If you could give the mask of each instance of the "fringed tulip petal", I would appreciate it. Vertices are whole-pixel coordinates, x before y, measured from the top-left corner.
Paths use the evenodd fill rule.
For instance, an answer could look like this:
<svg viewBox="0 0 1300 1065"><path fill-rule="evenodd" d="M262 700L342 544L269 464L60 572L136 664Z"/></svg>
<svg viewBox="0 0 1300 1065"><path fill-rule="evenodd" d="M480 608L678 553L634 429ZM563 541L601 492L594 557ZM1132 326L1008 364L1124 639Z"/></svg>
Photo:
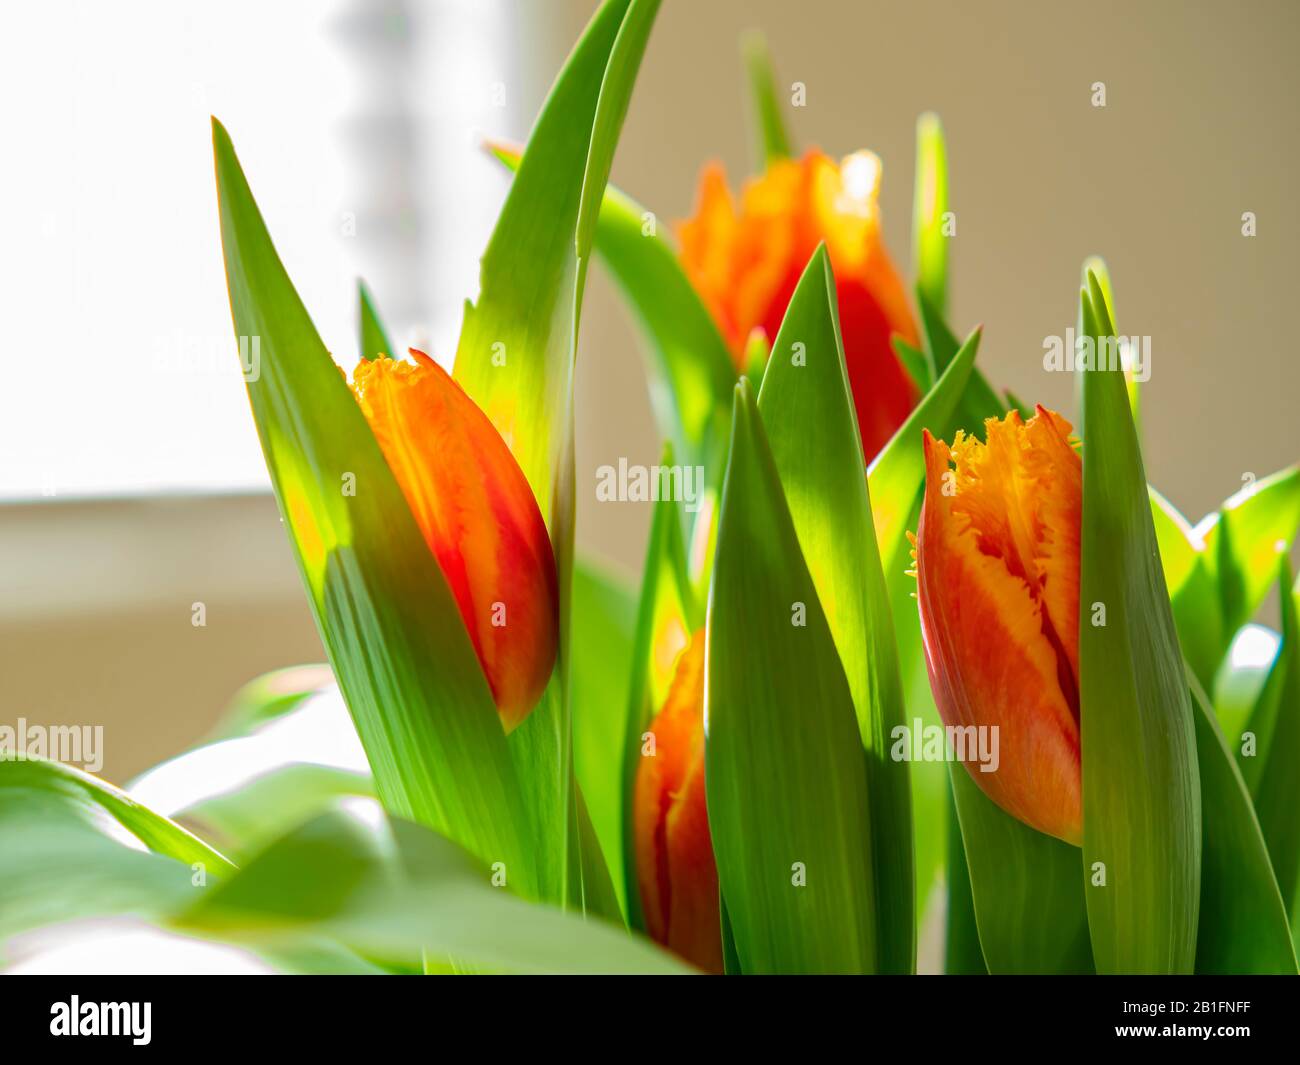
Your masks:
<svg viewBox="0 0 1300 1065"><path fill-rule="evenodd" d="M857 152L838 164L820 152L811 151L800 160L779 160L745 186L737 209L718 165L708 166L702 176L695 217L679 226L683 267L713 315L741 371L747 339L756 327L774 341L800 276L819 243L826 242L834 269L847 366L866 456L874 456L906 418L918 398L916 388L893 352L891 337L896 334L916 345L917 333L903 285L883 245L878 210L880 163L870 152Z"/></svg>
<svg viewBox="0 0 1300 1065"><path fill-rule="evenodd" d="M967 760L966 769L990 798L1029 826L1077 845L1081 837L1081 780L1078 714L1078 595L1081 462L1069 439L1070 426L1056 414L1041 408L1027 424L1015 413L987 423L987 444L959 433L951 448L925 433L926 489L915 553L922 632L933 693L946 726L997 728L999 760L991 773Z"/></svg>

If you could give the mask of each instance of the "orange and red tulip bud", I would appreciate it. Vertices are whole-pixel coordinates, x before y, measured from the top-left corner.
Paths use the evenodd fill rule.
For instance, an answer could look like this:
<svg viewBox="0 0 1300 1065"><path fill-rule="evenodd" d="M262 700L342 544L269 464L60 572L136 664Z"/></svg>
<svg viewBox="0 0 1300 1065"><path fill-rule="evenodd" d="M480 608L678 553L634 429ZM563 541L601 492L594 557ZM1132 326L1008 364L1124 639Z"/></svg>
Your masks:
<svg viewBox="0 0 1300 1065"><path fill-rule="evenodd" d="M685 271L713 315L741 371L749 332L758 326L773 343L795 287L818 243L826 242L835 276L844 349L866 457L874 456L906 418L919 395L891 346L893 333L915 346L918 335L903 285L884 247L877 207L881 166L876 155L861 150L837 164L819 151L810 151L800 160L779 160L743 188L738 205L732 198L721 168L712 164L702 175L695 217L680 225L681 258Z"/></svg>
<svg viewBox="0 0 1300 1065"><path fill-rule="evenodd" d="M665 704L649 726L654 742L653 754L643 751L636 777L634 801L635 850L639 891L647 929L652 938L707 972L723 971L718 880L706 809L703 716L705 635L701 629L678 657Z"/></svg>
<svg viewBox="0 0 1300 1065"><path fill-rule="evenodd" d="M1078 674L1082 466L1070 436L1072 426L1057 414L1040 406L1028 423L1016 412L986 422L987 444L958 432L951 447L925 433L926 490L915 547L921 627L932 690L943 721L948 727L996 727L1000 754L996 771L987 772L968 761L965 766L982 790L1007 812L1038 830L1078 846L1082 831Z"/></svg>
<svg viewBox="0 0 1300 1065"><path fill-rule="evenodd" d="M507 731L517 726L536 705L550 678L557 653L558 586L552 545L531 488L511 452L488 418L440 366L426 355L412 349L415 365L384 358L361 361L354 373L353 388L363 412L456 601Z"/></svg>

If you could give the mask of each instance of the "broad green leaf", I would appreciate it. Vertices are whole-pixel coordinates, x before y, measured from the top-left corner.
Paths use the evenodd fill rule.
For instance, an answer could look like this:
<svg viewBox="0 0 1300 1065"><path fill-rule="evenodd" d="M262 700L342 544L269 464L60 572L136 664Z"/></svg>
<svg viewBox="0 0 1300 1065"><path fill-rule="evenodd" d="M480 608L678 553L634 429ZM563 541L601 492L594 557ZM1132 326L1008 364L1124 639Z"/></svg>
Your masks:
<svg viewBox="0 0 1300 1065"><path fill-rule="evenodd" d="M901 559L906 541L906 521L925 475L921 430L928 429L935 435L944 436L969 381L982 333L976 329L941 373L935 385L924 397L869 466L869 482L876 535L884 559L888 565Z"/></svg>
<svg viewBox="0 0 1300 1065"><path fill-rule="evenodd" d="M703 607L696 602L687 570L678 504L669 498L655 503L641 586L628 675L626 725L618 766L622 769L619 807L626 897L631 927L644 931L645 921L638 888L635 845L634 793L636 776L642 755L642 737L666 699L677 659L698 627L703 624ZM672 444L665 444L662 465L672 465Z"/></svg>
<svg viewBox="0 0 1300 1065"><path fill-rule="evenodd" d="M389 809L436 828L489 861L506 860L533 892L541 887L525 845L528 818L494 702L453 597L356 402L321 341L280 262L224 128L214 121L214 142L222 238L236 335L261 338L260 377L248 382L248 392L275 491L319 629L373 771L379 795ZM347 474L353 476L357 494L345 495L342 489Z"/></svg>
<svg viewBox="0 0 1300 1065"><path fill-rule="evenodd" d="M1208 555L1200 554L1176 594L1172 598L1172 608L1180 641L1185 655L1203 686L1211 684L1231 638L1225 634L1221 602L1216 581L1210 570Z"/></svg>
<svg viewBox="0 0 1300 1065"><path fill-rule="evenodd" d="M1243 765L1250 763L1251 794L1285 907L1296 927L1300 930L1300 621L1297 601L1300 585L1293 585L1289 561L1284 553L1278 560L1278 585L1282 623L1280 652L1272 668L1266 688L1247 727L1254 735L1256 753L1252 759L1241 758Z"/></svg>
<svg viewBox="0 0 1300 1065"><path fill-rule="evenodd" d="M560 587L560 672L533 713L510 737L509 751L525 792L548 900L579 901L581 872L567 677L572 660L571 614L574 506L574 457L572 391L578 327L592 235L633 85L659 0L606 0L595 14L556 81L537 120L482 262L478 302L467 306L453 374L506 439L534 491L554 544Z"/></svg>
<svg viewBox="0 0 1300 1065"><path fill-rule="evenodd" d="M755 171L761 173L772 163L791 157L792 150L777 89L776 77L766 39L760 31L751 30L742 36L742 52L748 82L753 128L752 141L754 145Z"/></svg>
<svg viewBox="0 0 1300 1065"><path fill-rule="evenodd" d="M1178 640L1160 563L1146 481L1122 371L1101 368L1085 373L1080 625L1080 711L1083 784L1085 894L1094 957L1098 973L1191 973L1195 959L1201 864L1201 801L1194 723ZM1100 286L1093 277L1081 300L1085 328L1094 339L1114 334ZM1094 603L1105 606L1105 625L1093 624Z"/></svg>
<svg viewBox="0 0 1300 1065"><path fill-rule="evenodd" d="M0 941L22 931L66 920L124 914L152 917L193 901L197 872L209 876L212 884L234 872L228 860L181 826L148 810L118 789L76 769L52 761L0 759L0 933ZM139 841L134 847L123 842L122 837Z"/></svg>
<svg viewBox="0 0 1300 1065"><path fill-rule="evenodd" d="M945 314L947 305L948 238L943 231L948 205L948 179L946 147L941 122L934 112L927 112L918 117L916 131L916 171L913 201L913 264L918 287L925 295L930 306L941 316Z"/></svg>
<svg viewBox="0 0 1300 1065"><path fill-rule="evenodd" d="M129 785L131 797L160 813L198 826L204 836L238 861L261 849L267 842L347 796L375 797L375 785L349 713L327 667L300 667L262 677L243 688L211 740L153 767ZM293 689L319 683L322 669L331 682L292 697Z"/></svg>
<svg viewBox="0 0 1300 1065"><path fill-rule="evenodd" d="M587 159L582 181L577 230L576 250L579 261L589 260L595 231L617 144L630 102L634 84L661 0L632 0L625 13L607 63L601 85ZM579 298L577 312L582 308Z"/></svg>
<svg viewBox="0 0 1300 1065"><path fill-rule="evenodd" d="M623 752L627 732L628 686L637 610L634 593L621 578L581 559L574 571L573 645L578 649L571 671L575 768L596 835L610 866L609 872L621 904L626 908L623 844Z"/></svg>
<svg viewBox="0 0 1300 1065"><path fill-rule="evenodd" d="M1250 483L1226 501L1217 514L1208 517L1195 528L1205 541L1204 559L1210 574L1217 582L1224 620L1222 655L1229 639L1258 609L1276 573L1276 555L1290 550L1300 526L1300 464Z"/></svg>
<svg viewBox="0 0 1300 1065"><path fill-rule="evenodd" d="M502 870L489 868L421 825L391 817L375 828L341 811L322 815L279 840L222 885L208 893L177 922L184 929L237 942L293 944L307 934L337 940L370 957L394 963L419 963L423 953L453 957L487 970L521 973L669 973L689 970L649 942L600 921L584 920L543 904L528 904L492 881Z"/></svg>
<svg viewBox="0 0 1300 1065"><path fill-rule="evenodd" d="M984 958L991 974L1042 974L1089 973L1093 971L1078 848L1034 830L1003 811L982 792L963 765L950 762L953 789L969 871L969 881Z"/></svg>
<svg viewBox="0 0 1300 1065"><path fill-rule="evenodd" d="M1203 847L1199 926L1196 950L1197 974L1297 973L1297 962L1287 921L1287 912L1246 786L1215 720L1211 706L1189 667L1186 674L1193 697L1202 798L1201 802ZM1294 834L1295 805L1285 811Z"/></svg>
<svg viewBox="0 0 1300 1065"><path fill-rule="evenodd" d="M61 763L36 759L10 760L0 758L0 788L49 793L89 816L101 812L109 816L153 852L186 863L201 863L216 875L228 874L234 869L229 861L185 828L141 805L125 792L84 771Z"/></svg>
<svg viewBox="0 0 1300 1065"><path fill-rule="evenodd" d="M1106 263L1101 257L1096 255L1087 257L1082 265L1081 282L1085 289L1089 284L1089 276L1095 277L1109 308L1114 329L1115 307L1112 283ZM1140 443L1142 436L1140 393L1140 383L1131 371L1125 370L1125 385L1136 432ZM1084 374L1076 371L1075 380L1076 407L1079 412L1079 422L1084 420ZM1082 336L1085 330L1081 318L1077 335Z"/></svg>
<svg viewBox="0 0 1300 1065"><path fill-rule="evenodd" d="M878 948L867 774L851 693L831 632L803 556L750 385L745 379L738 384L707 624L706 779L709 819L720 881L741 967L746 974L874 971Z"/></svg>
<svg viewBox="0 0 1300 1065"><path fill-rule="evenodd" d="M359 305L359 330L361 358L372 359L386 356L395 357L392 345L381 322L371 293L364 281L358 281Z"/></svg>
<svg viewBox="0 0 1300 1065"><path fill-rule="evenodd" d="M954 426L983 439L985 418L1003 416L1006 406L979 370L974 369L958 402ZM924 290L918 286L916 293L920 311L925 353L933 377L938 379L956 357L961 346Z"/></svg>
<svg viewBox="0 0 1300 1065"><path fill-rule="evenodd" d="M1190 577L1204 546L1183 515L1162 495L1155 489L1148 486L1154 529L1160 554L1166 585L1171 598L1175 598Z"/></svg>
<svg viewBox="0 0 1300 1065"><path fill-rule="evenodd" d="M1240 769L1249 786L1253 779L1252 773L1259 763L1257 757L1242 758L1243 733L1249 730L1248 722L1258 710L1261 699L1271 699L1270 686L1280 695L1282 675L1273 673L1281 647L1281 635L1269 627L1251 623L1238 631L1215 678L1212 702L1217 719L1230 747L1236 750Z"/></svg>
<svg viewBox="0 0 1300 1065"><path fill-rule="evenodd" d="M655 215L612 186L607 188L601 205L595 237L595 250L624 296L646 340L651 358L647 363L652 403L662 435L673 443L675 451L687 464L704 466L710 482L721 481L732 394L737 375L732 358L714 320L686 276L674 248L658 233L659 223ZM508 167L517 168L520 156L517 150L496 141L488 146L493 155Z"/></svg>
<svg viewBox="0 0 1300 1065"><path fill-rule="evenodd" d="M552 534L569 503L557 498L572 422L572 380L578 315L581 304L580 229L599 203L632 83L656 3L642 0L605 0L593 17L550 92L535 125L481 264L479 299L467 305L453 375L500 430L532 486Z"/></svg>
<svg viewBox="0 0 1300 1065"><path fill-rule="evenodd" d="M907 763L889 757L892 738L905 719L890 608L875 532L859 436L839 329L835 282L824 244L813 254L790 300L764 378L758 404L794 527L851 690L866 759L878 926L878 972L906 973L915 969L915 913L910 791ZM798 362L790 353L801 344Z"/></svg>
<svg viewBox="0 0 1300 1065"><path fill-rule="evenodd" d="M207 742L246 736L261 726L299 708L303 702L323 689L335 686L334 674L328 665L323 663L286 667L261 675L240 688L230 700Z"/></svg>
<svg viewBox="0 0 1300 1065"><path fill-rule="evenodd" d="M947 810L947 854L946 858L947 902L945 917L945 952L943 974L948 975L988 975L988 970L980 942L968 868L967 858L957 817L956 807L950 789Z"/></svg>

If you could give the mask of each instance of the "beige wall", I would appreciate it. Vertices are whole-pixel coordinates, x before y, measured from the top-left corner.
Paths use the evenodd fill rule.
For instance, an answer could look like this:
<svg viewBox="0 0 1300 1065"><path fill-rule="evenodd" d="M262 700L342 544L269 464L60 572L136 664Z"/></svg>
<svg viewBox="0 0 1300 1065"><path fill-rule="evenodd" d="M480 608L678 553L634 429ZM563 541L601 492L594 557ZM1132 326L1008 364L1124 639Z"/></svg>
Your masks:
<svg viewBox="0 0 1300 1065"><path fill-rule="evenodd" d="M1195 520L1241 486L1244 473L1264 474L1300 459L1296 406L1300 377L1289 314L1300 277L1293 254L1300 237L1295 175L1299 169L1300 5L1293 2L996 2L666 2L643 66L614 168L614 181L667 218L689 212L699 165L716 156L738 177L748 164L748 127L736 37L750 25L765 29L783 82L804 81L808 106L788 114L798 141L840 155L865 146L884 159L883 207L888 246L910 278L910 221L915 119L925 109L937 110L945 123L958 232L951 249L952 319L960 332L985 324L980 361L989 377L1027 400L1072 411L1072 385L1065 375L1042 371L1043 338L1074 323L1080 263L1088 254L1103 254L1113 272L1120 330L1152 338L1153 374L1144 394L1148 477ZM580 487L594 485L594 467L624 453L652 462L655 448L629 322L598 275L584 309L579 405ZM594 506L590 490L580 495L581 534L598 551L623 559L643 542L645 517L633 504ZM555 3L547 69L553 69L592 5ZM1240 236L1240 215L1256 212L1259 236ZM1106 82L1107 107L1090 106L1090 85Z"/></svg>
<svg viewBox="0 0 1300 1065"><path fill-rule="evenodd" d="M990 377L1032 401L1070 409L1070 382L1041 370L1042 341L1073 323L1079 265L1085 254L1104 253L1114 273L1121 330L1153 337L1154 374L1145 395L1147 473L1194 518L1240 486L1243 472L1262 474L1298 459L1295 398L1300 381L1289 320L1296 288L1298 130L1300 3L1110 3L752 3L667 1L650 45L614 169L614 180L669 219L688 212L700 163L719 156L734 176L744 173L749 149L736 36L750 25L766 29L783 80L807 84L807 107L791 116L797 138L837 154L872 147L885 161L883 202L888 244L907 271L915 116L936 108L946 123L958 233L952 247L953 318L962 331L984 322L983 366ZM155 503L39 504L0 513L0 718L106 725L106 776L119 781L200 737L237 686L264 670L322 656L271 499L226 498ZM578 394L579 544L633 572L643 551L648 512L637 504L594 504L594 467L619 458L652 463L658 453L635 337L604 276L594 271L584 314ZM530 39L521 92L531 115L593 6L584 2L520 3ZM1240 214L1257 213L1259 237L1239 236ZM208 602L208 626L191 626L190 603ZM1090 84L1106 82L1108 107L1090 107Z"/></svg>

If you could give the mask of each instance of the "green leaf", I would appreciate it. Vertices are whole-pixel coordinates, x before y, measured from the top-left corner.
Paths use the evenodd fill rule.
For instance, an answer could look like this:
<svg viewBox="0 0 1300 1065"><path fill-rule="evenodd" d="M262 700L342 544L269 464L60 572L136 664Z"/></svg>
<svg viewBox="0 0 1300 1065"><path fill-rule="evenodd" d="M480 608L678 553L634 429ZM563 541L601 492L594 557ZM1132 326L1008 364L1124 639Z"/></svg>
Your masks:
<svg viewBox="0 0 1300 1065"><path fill-rule="evenodd" d="M1121 370L1096 369L1085 374L1080 626L1080 706L1083 783L1085 889L1094 959L1099 973L1190 973L1195 961L1201 858L1200 786L1193 718L1178 641L1160 563L1145 475ZM1114 333L1099 284L1092 277L1081 303L1085 327L1094 339ZM1093 604L1105 604L1105 625L1093 625ZM1098 861L1104 865L1106 886L1095 883Z"/></svg>
<svg viewBox="0 0 1300 1065"><path fill-rule="evenodd" d="M1251 794L1284 904L1295 926L1300 929L1300 798L1300 620L1296 606L1300 585L1293 585L1289 561L1284 553L1278 560L1278 581L1282 630L1281 647L1262 695L1246 728L1255 735L1256 751L1254 758L1242 758L1243 765L1250 763Z"/></svg>
<svg viewBox="0 0 1300 1065"><path fill-rule="evenodd" d="M370 291L364 281L358 281L359 305L359 328L361 357L367 359L394 356L393 347L381 322Z"/></svg>
<svg viewBox="0 0 1300 1065"><path fill-rule="evenodd" d="M686 647L694 631L703 623L702 606L696 603L688 573L677 502L664 498L655 503L640 591L627 692L626 731L622 742L620 802L618 806L622 822L623 865L629 921L633 928L645 930L645 921L640 899L636 864L634 804L635 781L641 757L642 736L667 698L677 656ZM661 465L672 465L672 444L665 444Z"/></svg>
<svg viewBox="0 0 1300 1065"><path fill-rule="evenodd" d="M813 255L792 295L764 378L758 404L794 527L851 690L866 759L878 927L878 972L906 973L914 970L916 949L910 790L907 763L888 756L894 730L904 725L904 709L889 602L876 539L867 481L862 468L862 450L839 329L835 282L824 244ZM801 343L803 356L799 363L786 353Z"/></svg>
<svg viewBox="0 0 1300 1065"><path fill-rule="evenodd" d="M512 769L500 720L457 606L354 399L315 330L274 249L225 129L214 120L214 143L222 238L236 335L260 338L260 376L248 382L249 396L275 491L324 643L374 773L378 792L389 809L435 827L489 861L506 860L535 891L540 883L525 856L526 809ZM359 494L345 496L340 487L345 474L354 475Z"/></svg>
<svg viewBox="0 0 1300 1065"><path fill-rule="evenodd" d="M536 123L481 265L479 300L467 306L453 375L505 437L534 491L554 544L560 587L560 666L567 671L572 660L571 612L574 506L573 377L584 284L595 224L634 82L659 0L606 0L592 19L551 90ZM581 875L567 677L553 681L541 704L510 737L509 750L527 796L537 854L544 863L545 898L575 902L580 896Z"/></svg>
<svg viewBox="0 0 1300 1065"><path fill-rule="evenodd" d="M236 860L243 861L287 831L346 797L375 797L374 783L370 776L335 767L297 762L285 764L228 790L220 791L177 812L189 822L199 824L207 837L221 843Z"/></svg>
<svg viewBox="0 0 1300 1065"><path fill-rule="evenodd" d="M424 827L390 816L376 830L341 811L322 815L276 842L226 882L208 893L178 921L183 929L238 942L293 945L305 936L326 937L391 963L418 964L424 953L449 957L491 970L522 973L671 973L689 970L654 945L600 921L584 920L543 904L529 904L512 895L508 887L493 886L494 871Z"/></svg>
<svg viewBox="0 0 1300 1065"><path fill-rule="evenodd" d="M972 372L982 332L976 329L945 367L935 385L924 397L869 466L869 482L876 536L884 557L890 565L900 559L906 543L907 520L925 475L922 445L922 429L928 429L937 436L943 436L959 404Z"/></svg>
<svg viewBox="0 0 1300 1065"><path fill-rule="evenodd" d="M143 807L124 792L72 767L42 760L1 760L0 765L0 906L0 939L43 925L74 919L127 913L150 917L191 901L195 891L195 868L200 867L215 881L234 872L229 861L183 827ZM116 834L135 838L149 850L129 847L105 830L109 823Z"/></svg>
<svg viewBox="0 0 1300 1065"><path fill-rule="evenodd" d="M1189 666L1186 674L1196 708L1195 719L1202 798L1201 802L1203 849L1199 926L1196 953L1197 974L1297 973L1297 965L1284 905L1255 812L1245 786L1204 693ZM1294 804L1285 812L1294 835Z"/></svg>
<svg viewBox="0 0 1300 1065"><path fill-rule="evenodd" d="M673 443L676 454L689 465L703 465L710 473L723 467L733 388L737 375L731 355L711 315L683 271L675 249L658 232L656 216L616 188L608 187L601 205L595 237L595 251L627 301L649 349L651 360L647 362L652 404L662 436ZM488 145L492 154L509 168L518 167L519 152L499 142Z"/></svg>
<svg viewBox="0 0 1300 1065"><path fill-rule="evenodd" d="M1079 850L1073 846L1034 830L1003 811L981 791L964 766L950 762L950 772L969 872L969 881L984 958L991 974L1038 974L1089 973L1093 972Z"/></svg>
<svg viewBox="0 0 1300 1065"><path fill-rule="evenodd" d="M1216 515L1209 516L1196 527L1205 542L1205 562L1211 577L1217 581L1224 620L1224 636L1219 655L1226 651L1227 641L1258 609L1276 573L1276 555L1290 551L1300 524L1300 464L1252 482L1227 500Z"/></svg>
<svg viewBox="0 0 1300 1065"><path fill-rule="evenodd" d="M1242 757L1243 734L1248 730L1251 716L1259 711L1262 700L1274 701L1280 694L1283 678L1281 671L1274 671L1281 648L1281 635L1269 627L1251 623L1239 630L1215 678L1212 702L1217 719L1230 747L1236 749L1239 767L1249 787L1256 778L1255 770L1259 765L1258 757Z"/></svg>
<svg viewBox="0 0 1300 1065"><path fill-rule="evenodd" d="M600 201L630 89L657 4L652 0L605 0L591 21L550 92L535 125L481 264L479 300L467 305L453 375L499 429L527 477L555 539L554 523L571 503L557 498L572 422L572 379L581 291L580 246Z"/></svg>
<svg viewBox="0 0 1300 1065"><path fill-rule="evenodd" d="M1176 597L1189 579L1205 545L1194 532L1184 516L1162 495L1148 485L1154 529L1167 588L1172 599Z"/></svg>
<svg viewBox="0 0 1300 1065"><path fill-rule="evenodd" d="M1090 276L1094 277L1107 303L1112 318L1111 325L1114 330L1115 305L1112 284L1107 265L1101 257L1096 255L1087 257L1082 265L1081 282L1084 288L1088 288ZM1126 370L1124 374L1127 394L1131 412L1139 442L1142 436L1140 393L1140 384L1132 373ZM1079 421L1084 421L1084 374L1080 371L1075 373L1076 408L1079 412ZM1084 332L1084 325L1081 318L1077 335L1082 336Z"/></svg>
<svg viewBox="0 0 1300 1065"><path fill-rule="evenodd" d="M944 216L948 209L948 179L946 147L941 122L934 112L925 112L918 118L916 132L916 172L913 202L913 264L919 289L925 294L928 304L941 316L947 312L948 237L943 233Z"/></svg>
<svg viewBox="0 0 1300 1065"><path fill-rule="evenodd" d="M573 645L581 651L575 656L571 672L575 768L599 844L611 867L609 871L621 905L626 908L623 838L623 751L627 731L628 687L637 610L635 595L620 578L580 559L574 573Z"/></svg>
<svg viewBox="0 0 1300 1065"><path fill-rule="evenodd" d="M925 291L919 285L916 291L926 355L933 377L939 377L957 356L960 346L956 337L949 328ZM975 369L959 399L954 426L983 439L985 418L1002 416L1007 407L980 371ZM983 331L977 328L976 334Z"/></svg>
<svg viewBox="0 0 1300 1065"><path fill-rule="evenodd" d="M944 975L988 975L988 970L980 942L972 894L967 858L949 781L947 829L947 904L945 916L945 954L943 971Z"/></svg>
<svg viewBox="0 0 1300 1065"><path fill-rule="evenodd" d="M752 138L755 148L755 171L761 173L774 162L791 157L792 149L777 91L775 71L765 36L760 31L752 30L742 35L742 52L749 88L754 134Z"/></svg>
<svg viewBox="0 0 1300 1065"><path fill-rule="evenodd" d="M706 781L710 825L721 887L742 970L747 974L783 972L869 972L875 969L878 946L867 776L851 691L801 549L749 382L738 384L707 626Z"/></svg>

